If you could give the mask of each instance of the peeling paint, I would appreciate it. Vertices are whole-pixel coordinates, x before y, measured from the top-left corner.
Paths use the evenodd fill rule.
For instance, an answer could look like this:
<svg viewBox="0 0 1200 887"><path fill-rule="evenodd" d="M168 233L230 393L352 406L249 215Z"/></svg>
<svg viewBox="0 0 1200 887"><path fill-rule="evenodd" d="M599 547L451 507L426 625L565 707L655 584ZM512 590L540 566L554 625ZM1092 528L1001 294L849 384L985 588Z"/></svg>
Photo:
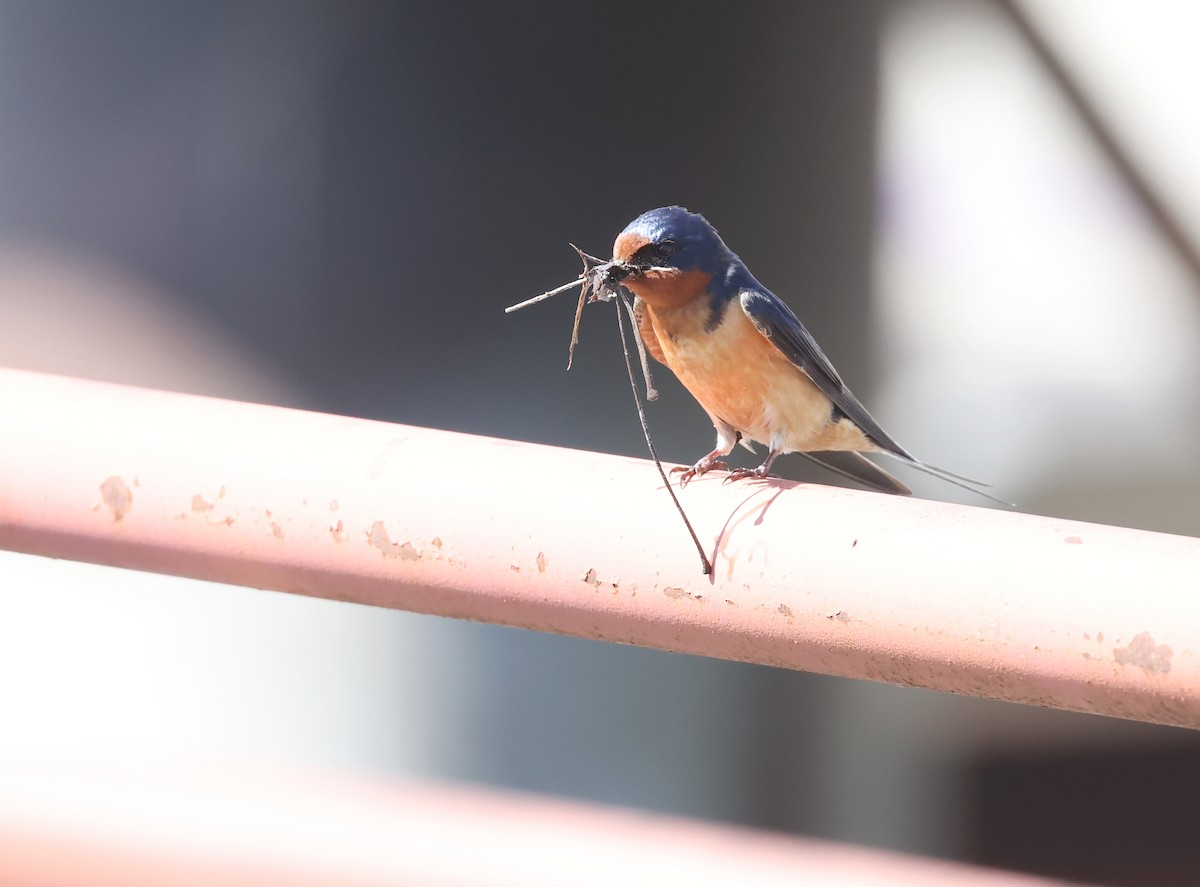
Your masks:
<svg viewBox="0 0 1200 887"><path fill-rule="evenodd" d="M843 623L847 623L851 621L851 617L846 611L838 610L826 614L827 618L835 620Z"/></svg>
<svg viewBox="0 0 1200 887"><path fill-rule="evenodd" d="M419 560L421 555L410 542L396 543L391 541L383 521L376 521L366 533L369 545L378 549L385 558L395 558L403 560Z"/></svg>
<svg viewBox="0 0 1200 887"><path fill-rule="evenodd" d="M205 500L201 494L197 493L192 497L191 506L191 510L196 513L210 512L214 508L213 504Z"/></svg>
<svg viewBox="0 0 1200 887"><path fill-rule="evenodd" d="M1147 673L1168 674L1171 669L1172 650L1167 644L1156 645L1149 632L1141 632L1133 638L1128 647L1114 647L1113 658L1120 665L1135 665L1141 668Z"/></svg>
<svg viewBox="0 0 1200 887"><path fill-rule="evenodd" d="M114 522L121 521L131 508L132 500L132 494L127 484L118 476L114 475L106 479L100 486L103 503L109 508Z"/></svg>
<svg viewBox="0 0 1200 887"><path fill-rule="evenodd" d="M279 540L284 538L284 533L279 523L275 521L271 521L270 524L272 531L272 535Z"/></svg>
<svg viewBox="0 0 1200 887"><path fill-rule="evenodd" d="M337 543L341 543L346 539L343 521L339 519L335 525L328 528L333 539Z"/></svg>
<svg viewBox="0 0 1200 887"><path fill-rule="evenodd" d="M778 612L782 615L786 617L792 617L793 613L790 607L785 604L780 604L778 608Z"/></svg>
<svg viewBox="0 0 1200 887"><path fill-rule="evenodd" d="M663 588L663 594L669 598L676 599L687 598L699 602L703 600L705 596L688 592L681 587L671 587Z"/></svg>
<svg viewBox="0 0 1200 887"><path fill-rule="evenodd" d="M443 548L443 543L440 537L435 537L431 541L431 546L435 549L439 551Z"/></svg>
<svg viewBox="0 0 1200 887"><path fill-rule="evenodd" d="M547 561L543 552L539 551L536 559L536 563L539 573L545 573Z"/></svg>
<svg viewBox="0 0 1200 887"><path fill-rule="evenodd" d="M521 569L518 564L510 564L510 570L515 573L520 573Z"/></svg>
<svg viewBox="0 0 1200 887"><path fill-rule="evenodd" d="M599 587L600 583L598 579L594 568L590 568L581 580L585 583L590 584L597 588Z"/></svg>
<svg viewBox="0 0 1200 887"><path fill-rule="evenodd" d="M367 471L367 476L372 479L377 479L382 476L388 464L395 452L407 439L407 437L400 437L389 441L385 446L372 460Z"/></svg>

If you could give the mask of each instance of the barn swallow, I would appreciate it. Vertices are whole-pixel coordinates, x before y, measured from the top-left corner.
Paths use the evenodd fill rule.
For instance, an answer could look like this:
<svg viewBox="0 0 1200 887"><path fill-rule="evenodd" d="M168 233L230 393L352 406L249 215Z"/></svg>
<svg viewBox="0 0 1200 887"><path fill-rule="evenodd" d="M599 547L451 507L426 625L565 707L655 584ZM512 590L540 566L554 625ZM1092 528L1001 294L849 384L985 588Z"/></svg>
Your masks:
<svg viewBox="0 0 1200 887"><path fill-rule="evenodd" d="M592 269L589 279L597 292L611 294L623 287L633 294L634 317L648 353L672 370L707 413L717 433L714 449L688 468L678 468L681 485L714 469L729 470L723 460L739 442L754 452L752 441L767 447L766 459L755 469L733 469L727 480L767 476L777 456L795 451L825 467L880 492L909 495L910 488L861 454L879 452L992 499L974 482L917 460L885 431L849 389L807 329L785 303L761 284L704 217L676 205L647 211L628 225L615 240L612 260Z"/></svg>

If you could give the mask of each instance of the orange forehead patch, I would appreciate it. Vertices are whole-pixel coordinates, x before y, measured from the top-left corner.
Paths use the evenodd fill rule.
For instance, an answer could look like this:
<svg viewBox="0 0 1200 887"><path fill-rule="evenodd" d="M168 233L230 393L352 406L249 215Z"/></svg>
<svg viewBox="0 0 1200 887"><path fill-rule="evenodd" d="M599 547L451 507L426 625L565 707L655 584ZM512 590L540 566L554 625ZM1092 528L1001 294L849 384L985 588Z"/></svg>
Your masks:
<svg viewBox="0 0 1200 887"><path fill-rule="evenodd" d="M628 261L634 257L638 251L652 242L642 233L623 233L615 240L613 251L613 259L619 261Z"/></svg>

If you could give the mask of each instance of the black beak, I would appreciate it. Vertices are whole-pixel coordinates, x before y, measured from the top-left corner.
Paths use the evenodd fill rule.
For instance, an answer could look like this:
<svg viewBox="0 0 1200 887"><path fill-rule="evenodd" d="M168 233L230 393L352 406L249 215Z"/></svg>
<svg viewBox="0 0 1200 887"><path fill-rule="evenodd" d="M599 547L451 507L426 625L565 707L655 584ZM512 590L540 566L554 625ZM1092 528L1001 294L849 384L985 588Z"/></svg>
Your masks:
<svg viewBox="0 0 1200 887"><path fill-rule="evenodd" d="M638 266L614 260L593 266L587 273L594 300L607 301L617 294L623 289L622 282L640 272Z"/></svg>
<svg viewBox="0 0 1200 887"><path fill-rule="evenodd" d="M599 267L603 269L603 280L605 284L614 286L620 283L639 272L638 266L632 265L614 260Z"/></svg>

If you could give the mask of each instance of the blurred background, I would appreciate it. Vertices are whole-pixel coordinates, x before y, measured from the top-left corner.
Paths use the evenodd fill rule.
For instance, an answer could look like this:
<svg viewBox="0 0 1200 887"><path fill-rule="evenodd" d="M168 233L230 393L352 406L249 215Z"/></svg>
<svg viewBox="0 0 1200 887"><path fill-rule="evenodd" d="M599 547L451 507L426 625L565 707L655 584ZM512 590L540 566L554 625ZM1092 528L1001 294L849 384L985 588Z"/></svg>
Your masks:
<svg viewBox="0 0 1200 887"><path fill-rule="evenodd" d="M44 2L0 2L0 364L588 449L645 455L610 309L588 311L573 372L564 373L572 296L505 317L503 307L573 278L579 267L568 241L603 256L622 227L645 209L676 202L705 214L763 282L790 303L884 426L923 459L989 482L1028 511L1198 536L1200 412L1200 120L1194 109L1200 7L1170 0L953 0L604 3ZM0 553L0 769L27 758L227 756L394 777L468 780L730 821L1110 884L1185 885L1200 871L1200 741L1185 731L667 654ZM663 458L688 463L709 449L713 430L687 393L663 370L649 419ZM447 487L486 482L486 466L453 466ZM918 495L965 501L955 488L915 476ZM779 471L829 484L837 480L784 458Z"/></svg>

